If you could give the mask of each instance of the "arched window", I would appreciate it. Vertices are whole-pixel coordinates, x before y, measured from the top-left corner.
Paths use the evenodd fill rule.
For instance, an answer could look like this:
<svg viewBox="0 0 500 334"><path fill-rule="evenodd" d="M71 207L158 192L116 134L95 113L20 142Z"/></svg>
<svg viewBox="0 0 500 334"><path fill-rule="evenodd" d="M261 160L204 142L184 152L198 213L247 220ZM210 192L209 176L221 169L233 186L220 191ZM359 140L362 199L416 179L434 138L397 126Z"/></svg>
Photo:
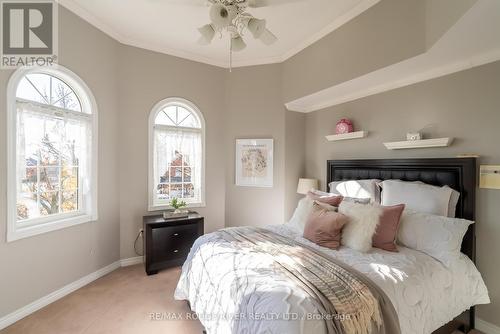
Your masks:
<svg viewBox="0 0 500 334"><path fill-rule="evenodd" d="M177 198L186 202L191 207L204 206L204 146L205 128L203 116L194 104L184 99L178 98L169 98L158 103L151 112L149 122L149 146L150 154L149 191L149 210L168 209L170 200Z"/></svg>
<svg viewBox="0 0 500 334"><path fill-rule="evenodd" d="M97 109L90 91L80 78L65 68L58 66L54 68L22 68L15 72L9 82L8 91L8 154L9 158L8 175L8 241L13 240L90 221L97 219L96 202L96 191Z"/></svg>

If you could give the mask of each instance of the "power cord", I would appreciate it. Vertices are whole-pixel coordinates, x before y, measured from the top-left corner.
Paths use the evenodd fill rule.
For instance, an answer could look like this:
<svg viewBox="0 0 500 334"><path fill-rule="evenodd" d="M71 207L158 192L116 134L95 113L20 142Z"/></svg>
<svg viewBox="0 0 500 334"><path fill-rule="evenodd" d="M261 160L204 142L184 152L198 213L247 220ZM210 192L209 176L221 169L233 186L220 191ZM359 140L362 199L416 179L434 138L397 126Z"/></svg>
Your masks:
<svg viewBox="0 0 500 334"><path fill-rule="evenodd" d="M134 251L137 255L141 256L145 255L137 251L137 242L141 236L142 238L143 236L143 230L141 229L138 234L134 242Z"/></svg>

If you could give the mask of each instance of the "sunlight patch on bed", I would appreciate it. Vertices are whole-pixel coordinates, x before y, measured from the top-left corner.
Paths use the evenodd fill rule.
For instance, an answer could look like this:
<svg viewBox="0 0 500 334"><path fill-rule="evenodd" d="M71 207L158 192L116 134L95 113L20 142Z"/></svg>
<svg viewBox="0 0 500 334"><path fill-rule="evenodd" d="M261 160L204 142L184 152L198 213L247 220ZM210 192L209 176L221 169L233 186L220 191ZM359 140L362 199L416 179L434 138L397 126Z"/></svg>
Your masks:
<svg viewBox="0 0 500 334"><path fill-rule="evenodd" d="M408 277L406 273L398 269L389 266L384 264L376 263L370 263L370 265L374 270L381 278L385 280L389 279L395 283L402 282Z"/></svg>

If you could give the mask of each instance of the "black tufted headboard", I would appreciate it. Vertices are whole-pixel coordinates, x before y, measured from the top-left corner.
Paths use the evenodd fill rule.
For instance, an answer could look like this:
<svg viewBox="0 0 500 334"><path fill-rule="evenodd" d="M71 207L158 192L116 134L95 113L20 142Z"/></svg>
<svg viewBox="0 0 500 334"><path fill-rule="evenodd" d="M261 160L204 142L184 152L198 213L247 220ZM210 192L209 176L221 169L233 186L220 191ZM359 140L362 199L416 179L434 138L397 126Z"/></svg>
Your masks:
<svg viewBox="0 0 500 334"><path fill-rule="evenodd" d="M398 179L406 181L421 181L433 185L442 186L447 185L460 192L460 198L457 206L456 217L474 220L475 216L476 163L476 158L441 158L437 159L387 159L365 160L327 160L327 185L333 181L365 179ZM475 228L473 223L467 232L462 244L462 252L468 256L475 262Z"/></svg>

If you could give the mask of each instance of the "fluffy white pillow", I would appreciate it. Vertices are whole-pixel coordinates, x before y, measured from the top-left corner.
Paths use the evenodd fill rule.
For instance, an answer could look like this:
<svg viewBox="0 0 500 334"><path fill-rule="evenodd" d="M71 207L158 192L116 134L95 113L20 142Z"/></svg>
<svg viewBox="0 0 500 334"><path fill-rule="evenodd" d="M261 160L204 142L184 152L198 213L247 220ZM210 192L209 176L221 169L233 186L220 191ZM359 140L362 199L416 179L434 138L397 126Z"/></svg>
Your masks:
<svg viewBox="0 0 500 334"><path fill-rule="evenodd" d="M409 210L405 210L402 216L397 241L402 245L425 253L433 257L448 267L460 257L461 244L469 226L475 222L463 219L421 213Z"/></svg>
<svg viewBox="0 0 500 334"><path fill-rule="evenodd" d="M362 180L356 180L340 181L336 181L329 183L329 188L330 192L337 195L341 195L347 198L360 199L369 199L371 203L380 203L380 189L377 184L381 181L377 179L366 179Z"/></svg>
<svg viewBox="0 0 500 334"><path fill-rule="evenodd" d="M342 232L341 244L351 248L363 252L368 252L372 247L372 239L380 220L382 209L378 206L360 204L347 201L343 201L339 207L339 212L343 214L349 218L349 222L345 226Z"/></svg>
<svg viewBox="0 0 500 334"><path fill-rule="evenodd" d="M451 196L453 190L449 187L438 187L419 182L406 182L399 180L386 180L378 184L382 187L381 202L382 206L390 206L400 204L405 204L407 209L414 210L414 211L444 216L448 216Z"/></svg>

